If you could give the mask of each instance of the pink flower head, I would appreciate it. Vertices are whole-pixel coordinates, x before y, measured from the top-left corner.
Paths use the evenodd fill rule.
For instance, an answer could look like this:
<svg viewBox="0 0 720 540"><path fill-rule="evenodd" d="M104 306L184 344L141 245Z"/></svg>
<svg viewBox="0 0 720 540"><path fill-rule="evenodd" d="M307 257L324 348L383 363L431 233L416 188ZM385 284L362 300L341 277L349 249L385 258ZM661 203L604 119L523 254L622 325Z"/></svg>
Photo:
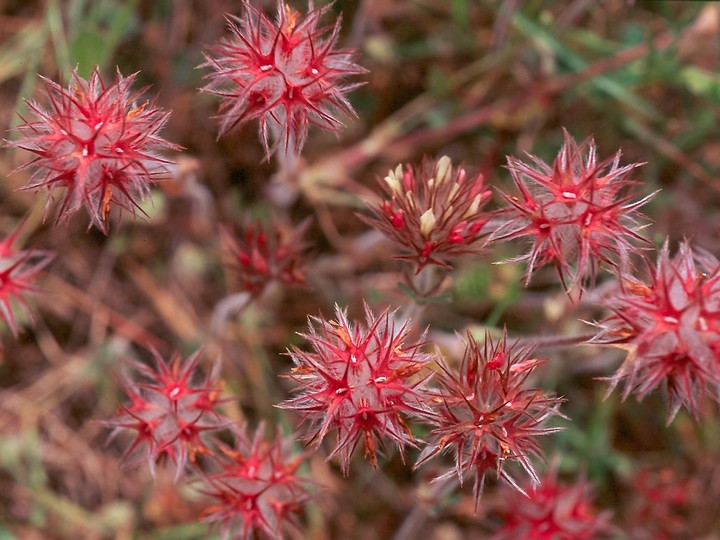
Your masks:
<svg viewBox="0 0 720 540"><path fill-rule="evenodd" d="M386 198L382 203L371 207L372 215L364 219L379 230L400 248L401 254L398 258L415 262L419 270L428 264L450 267L449 260L463 254L480 252L483 229L488 221L488 214L480 211L492 194L484 184L482 174L468 176L463 166L453 167L450 158L443 156L437 162L425 159L420 167L398 165L394 171L390 170L381 185Z"/></svg>
<svg viewBox="0 0 720 540"><path fill-rule="evenodd" d="M37 276L54 258L54 254L48 251L34 250L17 250L14 246L21 229L22 223L0 243L0 314L5 322L10 328L14 335L18 335L19 329L14 313L14 309L20 309L30 316L30 310L24 298L25 294L39 291L33 284Z"/></svg>
<svg viewBox="0 0 720 540"><path fill-rule="evenodd" d="M169 362L165 362L157 352L152 350L155 360L155 368L138 362L133 364L134 368L145 378L147 382L124 381L125 390L131 401L120 408L118 414L106 424L114 428L110 439L125 431L135 432L135 439L122 458L131 466L145 459L149 462L151 474L155 475L155 463L162 459L169 459L176 466L176 479L183 473L188 460L193 464L198 454L213 454L203 437L204 433L227 427L228 421L217 412L216 407L224 401L220 396L221 389L218 380L219 363L200 385L193 382L201 351L195 353L184 362L178 354L173 355Z"/></svg>
<svg viewBox="0 0 720 540"><path fill-rule="evenodd" d="M365 454L376 467L377 444L394 443L402 452L406 445L415 446L413 437L402 416L423 411L422 386L427 377L418 376L431 357L420 352L421 344L405 344L410 330L407 324L399 326L387 311L376 317L365 305L366 324L350 323L344 311L336 306L336 320L328 321L321 318L310 319L310 333L303 336L311 343L314 352L305 352L295 348L289 352L296 366L290 376L301 385L297 390L300 395L283 403L281 407L300 411L310 424L308 440L317 446L333 428L337 433L337 444L328 459L338 454L343 473L348 475L351 456L360 439L364 444Z"/></svg>
<svg viewBox="0 0 720 540"><path fill-rule="evenodd" d="M694 417L699 418L701 398L706 395L719 402L720 375L720 261L703 250L693 250L687 241L681 243L678 253L671 259L667 240L658 257L657 266L650 269L650 283L646 284L632 277L623 277L621 290L604 303L613 313L599 325L604 329L591 341L603 344L614 344L628 351L627 359L610 379L612 391L620 382L624 383L623 400L633 393L640 399L657 387L665 386L669 401L667 420L671 421L681 407L685 407Z"/></svg>
<svg viewBox="0 0 720 540"><path fill-rule="evenodd" d="M57 188L65 190L56 221L62 222L85 205L92 223L103 232L107 233L107 215L113 205L132 214L143 213L139 202L149 195L151 182L165 173L166 160L157 152L179 148L158 135L169 115L147 101L138 103L141 93L130 90L137 74L124 77L118 72L114 84L105 85L96 67L87 81L74 72L67 90L51 80L44 79L49 106L46 110L39 103L28 102L33 119L22 124L18 128L23 137L9 144L35 153L35 158L23 166L33 170L32 179L23 189L32 190L46 189L52 194ZM53 197L48 196L48 207Z"/></svg>
<svg viewBox="0 0 720 540"><path fill-rule="evenodd" d="M300 153L306 139L309 123L333 131L339 131L343 124L337 115L351 116L356 113L344 94L360 85L345 82L348 77L366 72L354 60L354 51L334 49L339 37L341 18L332 26L321 26L320 21L330 8L329 4L316 9L309 0L307 15L303 18L282 1L278 1L278 13L276 22L272 22L259 8L246 1L243 17L229 17L229 26L233 36L214 45L203 66L211 67L215 71L206 77L210 80L204 90L222 97L219 114L221 119L220 132L224 134L249 121L258 118L260 126L260 136L268 157L278 148L285 152Z"/></svg>
<svg viewBox="0 0 720 540"><path fill-rule="evenodd" d="M306 220L290 231L284 231L274 222L267 225L249 222L244 227L240 236L236 237L228 230L224 228L224 242L230 263L238 272L244 289L253 294L259 295L271 281L277 281L287 285L305 285L305 277L302 268L307 245L302 239L310 224L310 220Z"/></svg>
<svg viewBox="0 0 720 540"><path fill-rule="evenodd" d="M593 540L604 537L610 538L614 528L610 525L608 512L598 511L593 505L590 485L582 477L574 484L563 484L558 480L555 466L542 478L541 483L530 486L526 496L513 489L502 490L501 513L505 519L504 524L491 536L491 540Z"/></svg>
<svg viewBox="0 0 720 540"><path fill-rule="evenodd" d="M626 178L639 163L619 167L620 151L612 158L598 163L594 139L588 139L579 146L565 130L565 142L551 167L533 155L531 165L513 158L508 158L508 167L520 193L519 197L502 194L510 206L505 210L510 220L495 231L490 240L499 240L527 237L534 243L530 252L513 260L527 262L526 285L536 268L548 263L555 264L565 288L593 284L600 263L625 266L633 249L633 240L648 242L639 235L639 221L644 217L637 210L649 200L654 193L636 201L633 193L623 194L633 183Z"/></svg>
<svg viewBox="0 0 720 540"><path fill-rule="evenodd" d="M224 538L247 540L257 538L256 533L261 532L269 538L278 539L284 538L283 529L288 524L294 524L295 514L300 511L310 498L309 480L298 475L297 471L303 461L304 455L290 457L289 452L293 442L291 438L282 439L279 432L272 443L264 439L264 425L260 424L253 437L249 437L245 428L235 430L236 442L234 449L221 445L222 454L216 457L219 472L206 477L206 487L201 491L215 501L203 512L207 521L218 525Z"/></svg>
<svg viewBox="0 0 720 540"><path fill-rule="evenodd" d="M707 496L698 478L680 474L676 469L670 468L652 469L644 467L633 476L631 502L628 514L632 538L640 540L669 540L690 536L690 517L693 509L708 511L703 505L703 497Z"/></svg>
<svg viewBox="0 0 720 540"><path fill-rule="evenodd" d="M486 472L493 471L521 492L519 484L504 467L507 462L519 464L534 484L540 483L531 460L533 456L542 457L542 451L536 437L560 431L561 427L546 426L552 417L561 415L558 409L563 400L555 395L537 388L528 388L525 381L544 360L531 357L532 349L507 345L506 332L502 337L495 343L487 333L484 344L480 345L468 333L468 344L458 373L443 362L439 363L440 371L437 378L439 385L433 396L434 413L427 417L434 427L418 460L416 468L438 455L450 452L454 454L455 467L435 479L440 480L456 474L462 485L465 475L474 475L474 494L477 506L481 495Z"/></svg>

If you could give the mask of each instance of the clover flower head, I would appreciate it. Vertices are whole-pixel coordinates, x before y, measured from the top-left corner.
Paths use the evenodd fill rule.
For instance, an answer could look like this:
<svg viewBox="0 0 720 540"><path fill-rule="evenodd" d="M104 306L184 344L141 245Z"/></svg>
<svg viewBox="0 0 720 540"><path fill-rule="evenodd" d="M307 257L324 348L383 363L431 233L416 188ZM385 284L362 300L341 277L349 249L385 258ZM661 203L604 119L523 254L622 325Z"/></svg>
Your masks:
<svg viewBox="0 0 720 540"><path fill-rule="evenodd" d="M297 473L305 455L292 456L290 452L294 441L290 437L283 439L278 431L272 443L264 437L265 427L261 422L253 436L248 435L246 427L234 429L236 444L232 448L218 443L221 451L214 459L218 472L207 475L201 492L214 501L203 513L206 521L217 525L223 538L247 540L257 538L256 533L261 532L269 538L278 539L284 538L283 531L286 526L295 524L295 516L312 496L309 490L311 482Z"/></svg>
<svg viewBox="0 0 720 540"><path fill-rule="evenodd" d="M682 406L699 419L702 396L707 396L720 402L720 365L717 360L720 353L720 261L708 252L692 248L688 241L682 242L676 255L671 257L667 240L659 253L656 267L650 269L650 278L647 284L631 276L621 276L621 290L606 300L605 305L613 314L598 324L602 330L591 342L618 346L628 351L627 359L610 379L610 391L621 383L625 386L622 392L623 400L633 393L640 399L658 387L665 387L668 397L667 422L671 421Z"/></svg>
<svg viewBox="0 0 720 540"><path fill-rule="evenodd" d="M50 252L41 250L17 250L15 244L22 227L22 223L0 243L0 315L15 336L19 333L19 327L15 313L20 310L30 317L31 313L24 296L29 293L39 292L34 282L38 275L54 258L54 254Z"/></svg>
<svg viewBox="0 0 720 540"><path fill-rule="evenodd" d="M632 537L641 540L670 540L688 535L690 518L694 508L707 510L702 501L706 494L697 476L690 476L670 467L652 468L646 466L636 471L632 479L632 501L628 514Z"/></svg>
<svg viewBox="0 0 720 540"><path fill-rule="evenodd" d="M569 290L575 287L592 286L601 263L607 266L626 266L636 241L648 243L640 234L644 217L638 211L655 193L638 200L632 192L633 183L627 178L638 163L620 166L620 152L610 159L598 162L596 145L590 137L579 146L565 130L565 142L551 167L533 155L530 164L508 157L508 167L518 189L519 197L501 193L509 205L504 211L509 219L494 231L490 240L504 240L516 238L527 238L533 243L530 252L516 258L511 262L527 262L526 285L537 267L550 263L555 265L564 286Z"/></svg>
<svg viewBox="0 0 720 540"><path fill-rule="evenodd" d="M221 135L251 120L258 119L261 139L268 157L277 150L299 154L305 142L310 124L332 131L339 131L343 125L340 116L354 116L355 112L345 95L360 84L346 82L349 77L366 72L355 62L353 50L336 49L341 23L340 17L333 26L322 26L320 21L329 10L331 5L316 8L309 1L306 17L294 11L284 1L279 1L276 21L270 20L261 9L245 1L242 17L228 17L231 36L212 47L203 66L214 70L207 77L209 81L204 90L222 97L219 112Z"/></svg>
<svg viewBox="0 0 720 540"><path fill-rule="evenodd" d="M461 485L466 476L474 476L474 495L477 507L482 491L486 474L491 471L523 493L520 483L506 470L506 463L518 463L535 486L540 481L530 458L543 456L537 437L557 432L562 428L547 425L550 419L560 415L559 407L563 400L555 394L527 386L526 380L543 361L531 356L532 349L507 344L507 337L504 331L502 337L495 342L488 332L483 344L479 344L468 334L466 351L458 372L443 362L438 363L440 370L435 379L439 387L432 392L431 402L434 413L426 416L433 428L415 466L419 467L441 454L450 453L454 455L455 466L434 480L438 481L456 475Z"/></svg>
<svg viewBox="0 0 720 540"><path fill-rule="evenodd" d="M393 241L400 251L398 258L416 263L418 271L428 264L449 267L452 259L467 253L478 253L481 249L489 214L481 210L492 194L487 190L481 174L469 175L462 165L453 167L450 157L444 156L436 161L425 159L419 167L400 164L380 182L385 198L380 204L370 206L371 215L362 218Z"/></svg>
<svg viewBox="0 0 720 540"><path fill-rule="evenodd" d="M33 170L31 180L23 189L49 191L47 213L55 190L65 190L56 221L61 222L84 206L89 214L91 223L104 233L108 231L107 216L113 206L129 212L134 216L144 213L139 203L150 194L150 184L159 177L165 175L168 162L159 152L180 148L163 139L159 134L169 116L149 101L138 101L142 92L130 90L137 74L124 77L118 72L114 84L104 83L96 67L87 81L74 72L67 88L44 78L47 108L35 102L28 103L32 119L26 120L18 127L21 138L8 144L35 154L35 158L21 167Z"/></svg>
<svg viewBox="0 0 720 540"><path fill-rule="evenodd" d="M128 379L124 381L125 391L131 402L122 406L114 418L105 423L114 429L110 435L110 440L123 432L132 432L136 436L122 458L130 467L144 460L148 462L151 474L155 476L155 466L158 461L167 459L175 465L177 480L184 471L188 462L195 463L197 455L210 455L214 453L205 438L205 433L225 428L230 423L215 409L227 399L220 397L221 388L218 382L218 363L202 383L193 382L201 351L195 353L185 361L175 353L167 363L156 351L152 350L155 362L154 367L138 362L133 364L135 369L146 381L138 382Z"/></svg>
<svg viewBox="0 0 720 540"><path fill-rule="evenodd" d="M240 234L236 236L228 229L224 229L223 238L229 264L237 271L244 289L254 295L258 295L273 281L289 285L305 285L305 276L303 270L304 259L308 245L302 239L310 224L308 219L289 231L284 230L277 222L263 224L256 222L246 222Z"/></svg>
<svg viewBox="0 0 720 540"><path fill-rule="evenodd" d="M525 496L516 490L506 488L502 492L501 513L505 520L503 525L491 536L491 540L514 540L522 538L528 540L593 540L604 537L610 538L613 531L608 512L598 510L594 507L590 484L582 477L573 484L565 484L559 481L556 467L554 466L544 476L539 484L530 486Z"/></svg>
<svg viewBox="0 0 720 540"><path fill-rule="evenodd" d="M421 343L406 344L410 330L408 324L400 324L386 311L377 316L365 305L366 324L349 322L346 312L336 306L336 319L328 321L320 317L311 319L309 333L303 336L310 342L313 350L309 352L294 348L289 353L296 366L290 375L300 386L295 390L299 395L282 403L281 408L298 410L309 425L307 440L317 446L333 429L337 435L337 444L327 459L338 456L344 474L348 475L350 459L357 444L363 442L366 457L376 466L378 445L395 444L402 452L406 446L415 446L415 440L404 420L404 416L417 414L425 409L423 401L423 386L427 378L421 373L432 356L421 352Z"/></svg>

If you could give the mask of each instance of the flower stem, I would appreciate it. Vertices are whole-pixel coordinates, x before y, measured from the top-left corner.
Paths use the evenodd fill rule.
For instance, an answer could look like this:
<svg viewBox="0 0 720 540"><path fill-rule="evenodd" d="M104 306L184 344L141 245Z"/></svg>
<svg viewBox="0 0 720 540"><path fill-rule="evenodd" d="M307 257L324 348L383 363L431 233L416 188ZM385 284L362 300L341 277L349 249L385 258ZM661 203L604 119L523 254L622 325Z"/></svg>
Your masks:
<svg viewBox="0 0 720 540"><path fill-rule="evenodd" d="M536 349L560 348L569 347L585 343L596 335L595 333L585 333L587 334L568 335L570 336L558 335L522 336L518 340L519 345L534 345Z"/></svg>
<svg viewBox="0 0 720 540"><path fill-rule="evenodd" d="M411 299L402 314L402 319L416 321L420 318L425 307L430 302L432 297L438 294L445 280L446 275L445 272L438 272L438 268L432 265L427 265L417 273L411 274L407 269L404 273L404 284L410 292Z"/></svg>
<svg viewBox="0 0 720 540"><path fill-rule="evenodd" d="M456 485L457 479L454 475L430 484L429 490L426 495L417 497L415 504L393 536L391 540L413 540L422 536L422 530L427 520L431 514L431 507L437 500L448 492L450 488Z"/></svg>

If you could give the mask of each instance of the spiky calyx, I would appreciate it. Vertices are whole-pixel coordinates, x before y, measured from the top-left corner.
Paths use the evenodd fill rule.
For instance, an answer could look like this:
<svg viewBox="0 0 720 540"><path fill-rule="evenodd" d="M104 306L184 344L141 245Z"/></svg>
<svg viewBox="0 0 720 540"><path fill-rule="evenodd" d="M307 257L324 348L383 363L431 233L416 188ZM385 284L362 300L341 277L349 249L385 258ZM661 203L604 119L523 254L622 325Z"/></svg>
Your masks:
<svg viewBox="0 0 720 540"><path fill-rule="evenodd" d="M15 248L15 244L22 227L22 223L0 243L0 314L15 336L19 333L19 327L16 316L17 309L22 311L30 317L31 312L25 299L25 295L39 291L34 283L39 273L54 259L54 253L42 250L19 250Z"/></svg>
<svg viewBox="0 0 720 540"><path fill-rule="evenodd" d="M321 26L320 22L330 8L329 4L316 9L309 1L307 16L303 17L279 0L277 20L272 22L262 10L248 2L244 2L244 14L240 17L230 17L228 21L232 35L211 48L202 67L209 67L214 71L207 75L208 83L203 90L221 96L219 115L221 135L254 119L259 120L260 137L268 157L278 149L286 153L300 154L305 142L310 124L332 131L339 131L343 125L339 116L354 116L355 112L345 95L360 84L346 82L348 77L366 72L355 62L353 50L335 50L339 35L341 18L332 26Z"/></svg>
<svg viewBox="0 0 720 540"><path fill-rule="evenodd" d="M177 480L184 471L188 462L195 463L197 455L209 455L214 452L204 437L204 433L228 427L229 423L216 409L225 399L220 397L221 387L218 381L219 363L201 384L193 382L201 351L195 353L185 360L175 353L167 363L155 350L151 350L155 361L154 367L138 362L131 364L144 380L139 382L126 377L123 384L130 403L121 407L115 417L105 423L114 429L110 435L111 439L124 432L134 433L135 438L122 458L130 467L146 460L154 477L156 463L167 459L175 465Z"/></svg>
<svg viewBox="0 0 720 540"><path fill-rule="evenodd" d="M55 189L65 190L57 216L60 223L84 206L90 215L91 223L104 233L108 231L107 216L113 206L129 212L134 216L144 213L139 203L149 195L151 182L168 173L166 167L170 162L159 153L180 148L162 138L159 133L170 115L147 101L138 103L142 92L131 89L137 74L124 77L118 72L114 83L105 85L96 66L87 81L74 72L69 87L65 88L44 78L48 109L35 102L27 102L33 118L22 123L18 128L22 137L9 145L27 150L36 156L22 167L33 170L31 179L23 190L48 190L48 209Z"/></svg>
<svg viewBox="0 0 720 540"><path fill-rule="evenodd" d="M536 388L528 388L525 381L544 360L531 357L532 349L507 344L507 337L505 333L496 342L487 333L481 346L468 334L466 351L458 372L443 362L438 363L440 370L435 380L440 385L432 394L431 401L433 412L425 417L433 427L415 468L444 453L453 453L455 467L440 476L435 481L457 475L460 485L467 476L474 476L474 496L478 505L486 474L492 471L521 492L520 484L506 469L506 463L518 463L535 486L540 481L530 458L543 456L537 437L560 431L560 427L547 425L550 419L561 415L559 407L563 399L552 393Z"/></svg>
<svg viewBox="0 0 720 540"><path fill-rule="evenodd" d="M234 429L235 444L232 448L218 443L221 451L214 460L217 472L205 476L205 485L200 492L214 500L203 513L206 521L217 525L223 538L243 540L253 539L260 532L272 539L284 538L283 531L289 525L295 524L297 514L311 497L310 488L311 482L297 473L304 455L291 456L290 450L293 444L292 438L282 438L278 431L273 442L267 440L264 435L265 429L261 422L253 436L248 435L246 427Z"/></svg>
<svg viewBox="0 0 720 540"><path fill-rule="evenodd" d="M699 419L702 397L707 396L720 403L720 272L720 261L708 252L692 248L687 241L682 242L675 256L671 257L667 240L659 253L656 266L649 269L650 278L647 284L631 276L620 275L621 290L603 303L613 314L598 324L603 330L590 342L617 346L628 351L628 356L622 365L610 379L610 391L622 383L624 387L622 393L623 400L633 393L640 399L659 386L666 389L669 401L667 417L669 423L682 406Z"/></svg>
<svg viewBox="0 0 720 540"><path fill-rule="evenodd" d="M489 219L489 214L481 210L490 198L491 192L487 190L481 174L469 175L462 165L454 167L449 157L444 156L436 161L425 159L419 167L398 165L395 170L390 170L380 184L386 198L380 204L370 206L371 215L363 219L393 241L400 251L398 258L414 262L419 270L429 264L449 267L452 260L460 255L480 252L482 245L481 241L486 235L484 228Z"/></svg>
<svg viewBox="0 0 720 540"><path fill-rule="evenodd" d="M350 459L357 444L363 442L366 457L376 466L378 446L393 444L403 451L406 446L415 446L415 440L403 417L424 411L423 386L427 378L422 372L432 357L421 352L421 343L407 344L409 329L408 324L398 324L387 310L377 317L366 304L365 308L366 324L350 323L344 310L336 307L336 319L328 321L320 317L311 319L309 333L304 335L314 349L310 353L294 348L289 353L296 366L290 375L300 386L295 390L299 395L282 403L280 407L299 411L309 425L307 439L310 444L319 445L330 431L337 431L337 444L327 459L337 455L344 474L349 474Z"/></svg>
<svg viewBox="0 0 720 540"><path fill-rule="evenodd" d="M510 157L508 167L519 191L519 197L501 193L509 205L504 211L510 219L492 234L490 240L506 240L516 238L527 238L533 243L530 252L511 261L527 263L526 285L537 267L550 263L554 264L566 289L581 288L593 285L600 265L625 267L637 242L649 242L639 234L644 218L638 211L654 194L637 199L631 189L633 185L628 176L639 164L620 165L620 152L608 160L598 162L596 145L591 138L578 145L566 130L565 141L551 167L533 155L531 165Z"/></svg>
<svg viewBox="0 0 720 540"><path fill-rule="evenodd" d="M491 536L491 540L591 540L614 537L609 512L599 511L594 507L590 484L582 477L573 484L565 484L559 481L555 465L544 476L539 485L530 486L525 495L511 489L503 489L500 512L504 520L503 525Z"/></svg>

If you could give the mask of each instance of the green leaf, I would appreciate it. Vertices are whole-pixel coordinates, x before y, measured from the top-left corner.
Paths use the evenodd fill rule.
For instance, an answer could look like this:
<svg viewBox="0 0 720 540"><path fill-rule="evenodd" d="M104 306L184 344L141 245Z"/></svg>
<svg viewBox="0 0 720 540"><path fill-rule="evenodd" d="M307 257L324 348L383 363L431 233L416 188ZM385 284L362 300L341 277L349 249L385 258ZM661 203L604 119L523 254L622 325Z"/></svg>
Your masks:
<svg viewBox="0 0 720 540"><path fill-rule="evenodd" d="M470 29L470 14L469 5L467 0L451 0L451 12L454 23L459 27L465 29Z"/></svg>
<svg viewBox="0 0 720 540"><path fill-rule="evenodd" d="M98 66L102 69L107 67L121 40L132 27L137 0L126 2L113 0L94 4L90 12L82 19L70 44L69 49L70 62L73 66L78 66L79 74L83 77L88 77L94 66Z"/></svg>
<svg viewBox="0 0 720 540"><path fill-rule="evenodd" d="M515 28L528 37L540 43L546 48L552 50L560 61L573 71L578 73L583 71L589 66L583 58L557 39L547 30L518 11L516 11L513 21ZM647 101L640 98L620 83L606 75L598 75L589 80L586 84L631 108L654 120L661 120L663 117L661 113Z"/></svg>
<svg viewBox="0 0 720 540"><path fill-rule="evenodd" d="M70 60L73 67L77 66L79 75L85 79L89 76L94 66L104 66L107 55L106 42L97 31L91 30L82 30L75 38L71 44L70 49Z"/></svg>
<svg viewBox="0 0 720 540"><path fill-rule="evenodd" d="M12 534L9 530L2 526L0 526L0 540L20 540L16 536Z"/></svg>
<svg viewBox="0 0 720 540"><path fill-rule="evenodd" d="M689 91L696 95L703 97L715 103L720 103L720 74L709 72L698 68L694 66L687 66L680 71L679 76L680 81L687 87Z"/></svg>

